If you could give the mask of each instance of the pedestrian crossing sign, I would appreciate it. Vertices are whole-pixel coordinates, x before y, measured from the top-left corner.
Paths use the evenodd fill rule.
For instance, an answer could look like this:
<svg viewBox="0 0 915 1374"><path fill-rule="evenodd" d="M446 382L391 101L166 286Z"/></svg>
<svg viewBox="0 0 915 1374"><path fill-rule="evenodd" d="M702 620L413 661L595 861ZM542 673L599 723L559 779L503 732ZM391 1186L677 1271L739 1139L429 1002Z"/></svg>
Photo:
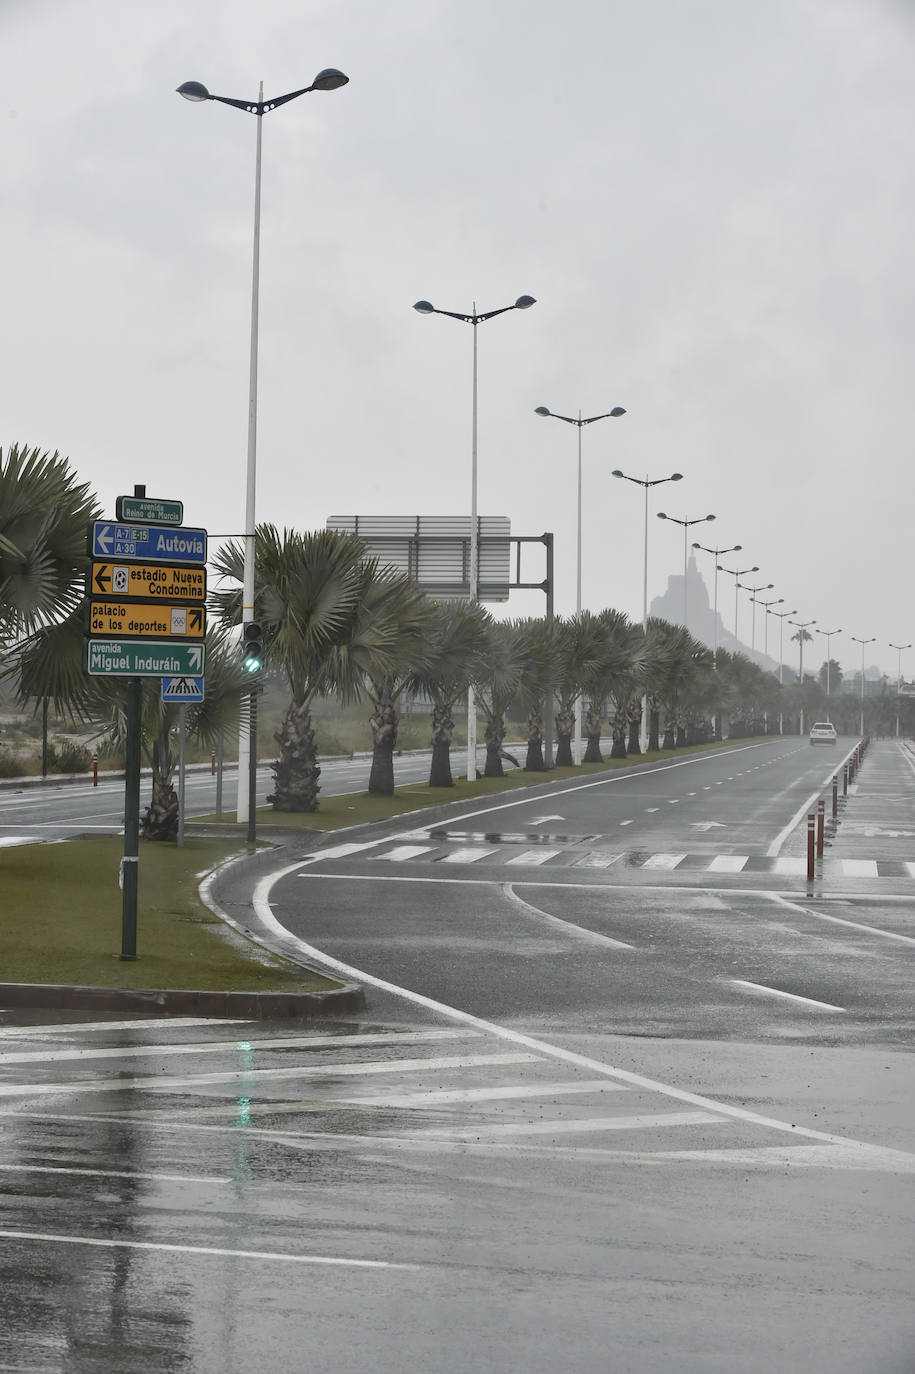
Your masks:
<svg viewBox="0 0 915 1374"><path fill-rule="evenodd" d="M199 703L204 700L204 676L162 676L162 701L182 704Z"/></svg>

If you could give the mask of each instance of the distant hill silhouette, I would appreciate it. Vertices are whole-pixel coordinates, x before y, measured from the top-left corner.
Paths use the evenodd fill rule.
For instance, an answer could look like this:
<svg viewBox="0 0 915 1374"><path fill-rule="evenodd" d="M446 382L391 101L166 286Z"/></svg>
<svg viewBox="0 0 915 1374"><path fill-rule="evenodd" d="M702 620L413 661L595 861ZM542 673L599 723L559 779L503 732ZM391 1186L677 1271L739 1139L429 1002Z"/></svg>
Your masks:
<svg viewBox="0 0 915 1374"><path fill-rule="evenodd" d="M739 652L766 670L778 674L778 652L780 624L777 618L770 617L768 628L768 655L762 651L766 641L766 608L760 605L753 606L746 591L739 591L738 628L751 636L753 612L755 608L756 649L735 638L733 631L734 578L726 573L718 573L718 646L730 652ZM705 581L697 566L695 555L691 554L688 561L686 578L688 629L693 636L712 648L715 644L715 612ZM650 615L677 624L683 624L684 595L683 574L671 574L665 593L650 602ZM796 680L797 670L788 665L798 657L798 646L789 640L794 629L785 622L783 682ZM805 650L805 677L820 667L812 653L809 666ZM806 650L814 650L814 645L807 645ZM726 618L732 628L727 627Z"/></svg>

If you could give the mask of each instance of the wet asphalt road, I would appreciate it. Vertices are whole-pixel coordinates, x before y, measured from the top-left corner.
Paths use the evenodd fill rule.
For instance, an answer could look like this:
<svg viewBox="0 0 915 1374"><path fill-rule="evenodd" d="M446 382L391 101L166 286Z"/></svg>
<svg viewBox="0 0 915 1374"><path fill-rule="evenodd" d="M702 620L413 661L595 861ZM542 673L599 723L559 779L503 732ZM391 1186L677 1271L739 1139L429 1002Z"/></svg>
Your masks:
<svg viewBox="0 0 915 1374"><path fill-rule="evenodd" d="M911 1272L915 1189L915 1075L911 1058L915 775L907 754L892 742L873 746L813 885L792 866L802 843L788 825L832 768L832 755L783 740L596 787L547 786L537 798L421 831L403 821L366 847L336 843L252 894L256 909L331 956L407 992L370 984L368 1016L337 1026L168 1023L0 1028L0 1368L79 1371L185 1370L518 1371L794 1371L894 1374L915 1370Z"/></svg>

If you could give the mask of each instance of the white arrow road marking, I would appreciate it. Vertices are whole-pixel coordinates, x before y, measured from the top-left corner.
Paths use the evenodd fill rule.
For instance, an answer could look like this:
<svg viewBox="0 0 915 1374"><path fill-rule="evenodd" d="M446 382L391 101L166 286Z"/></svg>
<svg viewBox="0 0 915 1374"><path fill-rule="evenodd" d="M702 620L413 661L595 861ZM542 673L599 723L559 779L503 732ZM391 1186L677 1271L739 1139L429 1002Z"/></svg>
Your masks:
<svg viewBox="0 0 915 1374"><path fill-rule="evenodd" d="M548 815L546 816L532 818L530 823L534 825L546 823L555 820L564 820L565 818L561 815Z"/></svg>
<svg viewBox="0 0 915 1374"><path fill-rule="evenodd" d="M699 822L691 823L691 827L701 831L708 831L713 828L727 828L726 823L722 823L714 821L706 821L704 822Z"/></svg>

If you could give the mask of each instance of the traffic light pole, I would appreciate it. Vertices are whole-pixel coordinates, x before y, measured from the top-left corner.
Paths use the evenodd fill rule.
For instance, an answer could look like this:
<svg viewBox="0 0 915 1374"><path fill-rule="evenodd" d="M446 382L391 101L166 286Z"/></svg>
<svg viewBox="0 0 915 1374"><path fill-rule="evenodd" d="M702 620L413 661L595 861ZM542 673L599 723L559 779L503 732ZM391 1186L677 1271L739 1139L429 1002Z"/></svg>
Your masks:
<svg viewBox="0 0 915 1374"><path fill-rule="evenodd" d="M257 703L258 689L255 684L251 689L249 695L249 738L250 748L248 778L248 805L247 842L253 845L256 841L256 778L257 756ZM238 785L241 786L241 778Z"/></svg>

